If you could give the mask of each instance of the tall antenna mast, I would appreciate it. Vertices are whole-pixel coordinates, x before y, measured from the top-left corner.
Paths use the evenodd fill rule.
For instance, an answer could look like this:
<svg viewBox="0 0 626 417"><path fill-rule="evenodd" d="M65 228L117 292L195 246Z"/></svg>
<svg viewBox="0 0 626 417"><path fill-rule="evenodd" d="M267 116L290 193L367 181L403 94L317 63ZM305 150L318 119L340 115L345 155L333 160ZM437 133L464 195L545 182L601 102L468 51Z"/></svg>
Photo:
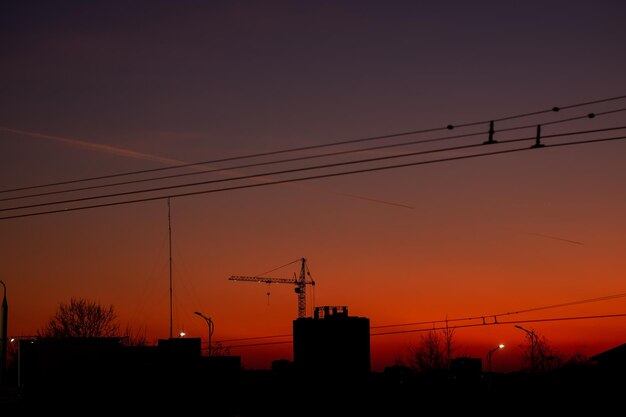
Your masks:
<svg viewBox="0 0 626 417"><path fill-rule="evenodd" d="M172 282L172 244L171 221L171 210L170 199L169 196L167 200L168 204L168 224L169 258L169 297L170 317L169 338L172 339L172 307L172 297L173 293Z"/></svg>

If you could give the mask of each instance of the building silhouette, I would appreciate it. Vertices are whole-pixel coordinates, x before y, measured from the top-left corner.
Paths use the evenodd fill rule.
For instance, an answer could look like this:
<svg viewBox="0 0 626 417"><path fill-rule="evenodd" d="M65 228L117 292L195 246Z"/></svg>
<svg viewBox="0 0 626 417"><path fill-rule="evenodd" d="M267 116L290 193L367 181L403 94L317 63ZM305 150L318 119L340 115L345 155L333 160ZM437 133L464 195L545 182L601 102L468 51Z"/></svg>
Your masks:
<svg viewBox="0 0 626 417"><path fill-rule="evenodd" d="M599 369L603 371L618 372L622 375L626 369L626 343L625 343L595 355L588 359L598 364Z"/></svg>
<svg viewBox="0 0 626 417"><path fill-rule="evenodd" d="M315 308L313 317L297 318L293 323L293 341L294 365L297 372L312 375L320 374L356 377L369 373L371 368L370 355L370 320L364 317L349 316L347 306L323 306Z"/></svg>
<svg viewBox="0 0 626 417"><path fill-rule="evenodd" d="M269 370L244 370L239 356L201 355L200 338L161 339L157 346L126 346L121 338L76 338L58 339L36 338L18 340L17 361L10 364L19 371L13 387L0 387L0 410L9 405L23 413L52 410L80 414L95 410L112 414L131 407L145 411L161 411L172 408L193 412L204 408L209 415L227 417L282 416L416 415L428 401L444 405L444 412L476 410L484 414L501 413L502 407L514 404L517 411L551 410L560 414L567 407L577 410L583 405L591 405L598 415L604 415L600 410L623 406L626 343L579 362L565 364L557 369L538 372L483 373L481 358L457 357L450 362L450 367L438 372L423 372L407 366L396 365L386 368L384 373L371 371L369 318L349 316L347 307L316 307L313 317L293 320L294 360L276 359Z"/></svg>
<svg viewBox="0 0 626 417"><path fill-rule="evenodd" d="M157 346L125 346L119 337L102 337L98 338L41 338L19 341L17 386L24 404L38 407L44 405L52 407L76 406L97 403L104 407L118 407L122 404L145 405L157 398L159 406L170 406L180 404L182 399L186 399L187 404L194 404L204 398L209 391L216 396L212 403L216 409L228 407L233 403L240 376L241 366L240 356L201 356L201 338L160 339Z"/></svg>

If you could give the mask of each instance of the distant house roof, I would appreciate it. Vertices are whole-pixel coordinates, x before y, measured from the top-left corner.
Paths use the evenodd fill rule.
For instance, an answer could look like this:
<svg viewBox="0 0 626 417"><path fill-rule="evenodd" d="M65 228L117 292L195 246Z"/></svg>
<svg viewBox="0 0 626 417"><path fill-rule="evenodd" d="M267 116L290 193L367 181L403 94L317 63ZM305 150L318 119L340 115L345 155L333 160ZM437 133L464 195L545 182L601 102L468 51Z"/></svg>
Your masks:
<svg viewBox="0 0 626 417"><path fill-rule="evenodd" d="M607 366L616 367L614 366L625 367L626 365L626 343L618 346L590 357L590 360L597 362L601 366Z"/></svg>

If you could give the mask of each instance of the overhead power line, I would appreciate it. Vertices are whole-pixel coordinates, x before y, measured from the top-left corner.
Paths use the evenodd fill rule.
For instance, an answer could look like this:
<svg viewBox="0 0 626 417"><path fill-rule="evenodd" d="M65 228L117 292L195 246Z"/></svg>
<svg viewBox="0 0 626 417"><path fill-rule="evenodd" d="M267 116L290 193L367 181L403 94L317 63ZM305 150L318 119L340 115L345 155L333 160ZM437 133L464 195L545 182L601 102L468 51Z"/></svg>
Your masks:
<svg viewBox="0 0 626 417"><path fill-rule="evenodd" d="M370 329L378 329L396 327L434 325L444 323L449 327L449 323L464 321L482 320L484 324L493 324L496 322L487 323L483 320L487 317L498 317L552 309L599 302L607 301L626 297L626 293L620 293L603 296L566 302L517 310L494 314L490 314L475 316L461 317L448 319L434 320L396 324L370 326ZM219 343L226 342L256 340L274 338L292 337L292 334L281 334L283 335L264 336L229 339L222 339ZM522 320L519 322L529 322L533 320Z"/></svg>
<svg viewBox="0 0 626 417"><path fill-rule="evenodd" d="M537 323L542 322L565 321L598 319L621 318L626 317L626 313L620 313L616 314L593 315L587 316L575 316L537 319L523 320L516 320L491 323L484 323L464 324L447 327L443 326L417 329L411 329L383 332L370 334L370 337L381 336L386 336L409 333L414 333L441 330L452 328L456 329L498 325L510 325L526 323ZM264 342L223 346L227 348L241 348L293 343L293 339L286 341Z"/></svg>
<svg viewBox="0 0 626 417"><path fill-rule="evenodd" d="M98 180L170 170L230 161L252 158L271 156L293 152L312 150L328 147L378 140L389 139L405 136L477 126L489 123L505 121L533 116L597 104L626 99L626 95L619 96L584 102L559 107L557 106L547 109L512 115L488 120L476 121L454 125L450 124L444 127L436 127L360 138L338 141L322 144L290 148L267 152L257 153L178 165L99 176L37 185L10 189L0 190L0 193L14 192L47 187L65 185ZM0 127L0 130L15 132L20 133L17 130ZM580 118L587 117L591 114L574 118L568 120L575 120Z"/></svg>
<svg viewBox="0 0 626 417"><path fill-rule="evenodd" d="M413 145L444 141L484 135L489 132L486 131L472 133L416 140L414 141L382 145L310 155L270 161L259 162L213 169L146 178L103 184L31 194L17 196L0 199L0 201L10 201L68 193L93 190L170 179L231 171L240 169L316 159L359 153L369 151L388 149ZM615 127L611 128L597 129L582 131L549 135L543 136L544 139L577 134L596 133L606 131L622 129L624 127ZM532 124L507 128L498 130L498 133L535 128L537 124ZM589 114L571 118L558 120L542 124L556 124L589 118ZM626 107L605 112L593 113L595 118L608 114L626 111ZM455 150L459 148L448 148L430 152L436 152L450 150ZM188 185L179 185L175 187L184 187ZM134 191L132 194L145 191ZM59 185L63 183L50 184Z"/></svg>
<svg viewBox="0 0 626 417"><path fill-rule="evenodd" d="M414 166L469 159L513 153L524 151L533 150L534 147L526 147L498 151L444 158L378 167L374 167L340 172L322 174L303 177L234 186L214 189L189 192L113 202L58 209L22 214L17 214L0 217L0 220L4 220L88 209L104 207L108 207L173 198L238 190L281 184L350 175L409 167ZM562 143L543 145L543 148L569 146L613 141L626 139L626 135L606 138L592 139ZM44 203L45 206L49 205L90 200L104 197L102 196L58 202ZM24 209L37 207L40 205L31 205L0 210L4 211ZM242 177L238 179L259 177L267 174ZM524 138L511 141L528 140L530 138ZM304 168L291 171L293 172L304 170ZM320 167L307 168L310 169L319 169ZM171 187L160 187L164 190ZM115 196L123 195L129 193L123 193ZM348 163L358 163L352 161Z"/></svg>
<svg viewBox="0 0 626 417"><path fill-rule="evenodd" d="M485 146L483 143L474 143L476 144L465 145L422 151L383 156L364 159L295 168L277 171L273 171L262 173L188 183L122 192L70 199L0 209L0 211L7 211L40 207L58 204L65 204L107 198L111 198L144 193L205 185L239 180L260 178L265 177L312 170L332 168L356 164L361 164L428 154L462 150ZM543 136L543 140L557 137L561 137L626 129L626 126L619 126L610 128L571 132ZM505 144L532 140L536 139L535 135L530 137L526 137L501 141L497 144Z"/></svg>
<svg viewBox="0 0 626 417"><path fill-rule="evenodd" d="M484 324L489 324L497 322L497 318L500 317L515 315L532 312L578 305L606 301L626 297L626 293L620 293L611 295L586 299L550 305L530 308L526 309L486 315L465 317L417 322L398 324L372 326L372 328L379 328L402 327L420 325L434 325L440 323L453 323L461 321L466 321L481 320ZM494 322L487 323L485 318L493 318Z"/></svg>
<svg viewBox="0 0 626 417"><path fill-rule="evenodd" d="M443 326L430 328L414 329L391 331L372 334L370 336L378 336L408 333L437 330L442 330L453 327L454 329L463 328L499 325L525 323L550 322L555 321L561 321L582 320L593 319L616 318L626 317L626 313L619 313L617 314L594 315L588 316L560 317L554 318L533 319L523 320L500 321L489 323L484 323L464 324L446 327L447 326Z"/></svg>

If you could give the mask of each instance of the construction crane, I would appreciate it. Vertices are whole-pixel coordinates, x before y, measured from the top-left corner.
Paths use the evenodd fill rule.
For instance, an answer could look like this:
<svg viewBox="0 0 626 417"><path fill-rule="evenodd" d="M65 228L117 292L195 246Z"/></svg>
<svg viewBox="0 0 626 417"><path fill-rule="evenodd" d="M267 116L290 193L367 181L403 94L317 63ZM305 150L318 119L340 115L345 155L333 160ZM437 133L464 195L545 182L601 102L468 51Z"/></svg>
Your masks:
<svg viewBox="0 0 626 417"><path fill-rule="evenodd" d="M228 280L237 281L254 282L270 284L274 283L291 284L296 286L295 290L298 300L298 318L302 318L306 317L306 285L314 286L315 283L311 276L306 264L306 258L302 258L291 263L301 261L301 269L298 277L295 276L295 272L293 278L276 278L257 276L230 276Z"/></svg>

